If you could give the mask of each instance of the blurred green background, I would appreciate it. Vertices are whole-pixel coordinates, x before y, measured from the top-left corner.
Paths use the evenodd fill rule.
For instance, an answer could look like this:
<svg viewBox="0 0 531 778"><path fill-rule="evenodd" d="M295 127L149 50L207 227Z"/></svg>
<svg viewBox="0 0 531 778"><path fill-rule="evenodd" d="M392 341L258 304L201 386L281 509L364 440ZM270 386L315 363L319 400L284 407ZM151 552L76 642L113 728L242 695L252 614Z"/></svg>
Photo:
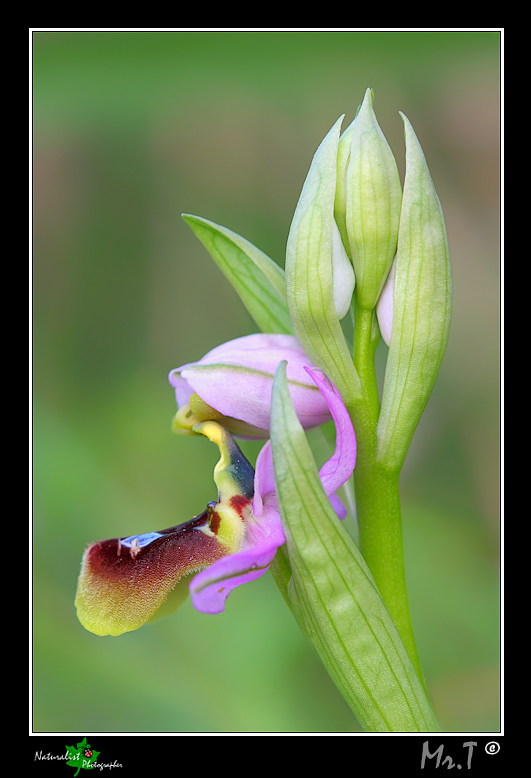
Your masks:
<svg viewBox="0 0 531 778"><path fill-rule="evenodd" d="M367 87L374 88L376 115L404 174L404 144L400 109L409 117L423 146L445 214L453 263L455 299L450 343L436 387L414 438L402 476L405 547L412 614L429 689L444 731L496 731L499 727L499 223L500 34L495 32L33 32L34 243L33 264L34 385L33 726L35 732L356 732L358 724L296 626L270 574L232 594L224 615L208 616L195 612L188 601L175 616L119 638L97 638L77 622L73 601L81 554L89 541L165 528L198 514L215 495L212 473L217 451L207 440L176 437L169 428L176 406L166 373L224 341L256 330L244 307L179 215L192 212L236 230L282 264L289 225L315 149L340 114L350 123Z"/></svg>

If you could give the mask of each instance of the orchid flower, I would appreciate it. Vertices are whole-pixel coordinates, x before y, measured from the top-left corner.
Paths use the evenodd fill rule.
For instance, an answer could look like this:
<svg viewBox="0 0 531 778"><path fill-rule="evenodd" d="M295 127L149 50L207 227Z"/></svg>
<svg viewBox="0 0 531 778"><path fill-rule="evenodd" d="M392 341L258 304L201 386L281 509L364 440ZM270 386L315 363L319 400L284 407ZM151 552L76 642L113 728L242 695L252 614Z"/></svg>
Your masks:
<svg viewBox="0 0 531 778"><path fill-rule="evenodd" d="M224 610L227 597L235 587L256 579L267 571L285 538L275 492L274 474L270 440L265 444L258 457L255 472L226 428L214 420L194 424L194 432L204 435L219 446L221 457L214 470L214 478L218 491L218 500L209 504L204 512L189 521L162 531L103 541L90 545L84 554L76 599L79 620L88 630L100 635L116 635L139 628L157 612L181 578L199 570L190 583L191 601L198 611L216 613ZM313 380L336 425L336 451L320 470L320 477L325 492L340 515L345 515L335 494L353 473L356 456L356 440L349 414L337 390L320 369L305 367L306 373Z"/></svg>

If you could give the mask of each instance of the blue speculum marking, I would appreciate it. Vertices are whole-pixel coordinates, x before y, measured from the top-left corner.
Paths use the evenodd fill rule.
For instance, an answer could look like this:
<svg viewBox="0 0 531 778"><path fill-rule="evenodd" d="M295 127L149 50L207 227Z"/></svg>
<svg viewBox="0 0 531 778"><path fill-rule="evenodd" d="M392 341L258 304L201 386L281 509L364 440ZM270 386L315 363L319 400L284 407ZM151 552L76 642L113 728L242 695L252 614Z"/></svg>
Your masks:
<svg viewBox="0 0 531 778"><path fill-rule="evenodd" d="M131 536L121 540L121 544L127 547L131 547L133 544L139 547L143 547L149 544L158 538L162 537L163 535L157 532L152 532L148 533L134 536Z"/></svg>
<svg viewBox="0 0 531 778"><path fill-rule="evenodd" d="M209 524L213 512L217 504L213 501L208 504L207 508L203 513L184 523L158 532L157 531L127 537L119 540L119 544L124 547L139 549L147 546L156 540L170 534L177 534L193 530L201 530Z"/></svg>

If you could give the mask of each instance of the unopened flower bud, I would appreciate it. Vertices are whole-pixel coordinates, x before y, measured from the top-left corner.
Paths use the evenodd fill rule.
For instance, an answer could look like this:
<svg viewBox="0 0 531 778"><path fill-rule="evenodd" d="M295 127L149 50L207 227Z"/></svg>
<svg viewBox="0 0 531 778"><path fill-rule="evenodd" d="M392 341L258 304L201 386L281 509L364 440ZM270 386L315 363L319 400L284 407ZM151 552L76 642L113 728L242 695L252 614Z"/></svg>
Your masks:
<svg viewBox="0 0 531 778"><path fill-rule="evenodd" d="M286 253L286 296L289 312L297 337L314 364L322 368L338 388L346 402L359 390L359 380L339 321L349 309L354 285L354 275L348 267L349 261L341 241L340 231L334 217L334 203L336 188L338 148L341 118L335 124L324 139L315 154L298 202L290 229Z"/></svg>
<svg viewBox="0 0 531 778"><path fill-rule="evenodd" d="M396 259L394 266L394 281L384 292L393 296L380 302L378 311L382 333L389 344L381 410L377 429L378 445L378 459L391 468L399 468L404 460L410 441L434 385L448 341L452 302L452 284L450 259L443 213L420 144L407 118L402 114L405 127L406 153L406 167Z"/></svg>
<svg viewBox="0 0 531 778"><path fill-rule="evenodd" d="M353 123L342 136L338 157L338 183L336 189L336 214L343 236L348 242L348 248L355 270L357 289L357 301L363 308L374 309L390 269L396 251L401 199L401 187L396 161L376 119L372 105L373 94L371 89L367 89L363 103Z"/></svg>

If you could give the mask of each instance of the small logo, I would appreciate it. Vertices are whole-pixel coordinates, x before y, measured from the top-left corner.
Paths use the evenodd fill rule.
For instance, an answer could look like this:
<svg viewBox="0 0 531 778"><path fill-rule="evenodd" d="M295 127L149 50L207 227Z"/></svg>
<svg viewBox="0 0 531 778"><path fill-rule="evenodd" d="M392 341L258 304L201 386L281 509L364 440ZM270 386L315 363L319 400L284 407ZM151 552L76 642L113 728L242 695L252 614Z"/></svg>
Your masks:
<svg viewBox="0 0 531 778"><path fill-rule="evenodd" d="M74 777L78 775L80 769L92 769L94 763L101 752L93 750L85 737L76 747L72 746L66 746L68 760L66 764L72 767L77 768Z"/></svg>
<svg viewBox="0 0 531 778"><path fill-rule="evenodd" d="M494 755L498 753L500 750L500 746L498 742L496 741L489 741L485 746L485 752L490 755Z"/></svg>

